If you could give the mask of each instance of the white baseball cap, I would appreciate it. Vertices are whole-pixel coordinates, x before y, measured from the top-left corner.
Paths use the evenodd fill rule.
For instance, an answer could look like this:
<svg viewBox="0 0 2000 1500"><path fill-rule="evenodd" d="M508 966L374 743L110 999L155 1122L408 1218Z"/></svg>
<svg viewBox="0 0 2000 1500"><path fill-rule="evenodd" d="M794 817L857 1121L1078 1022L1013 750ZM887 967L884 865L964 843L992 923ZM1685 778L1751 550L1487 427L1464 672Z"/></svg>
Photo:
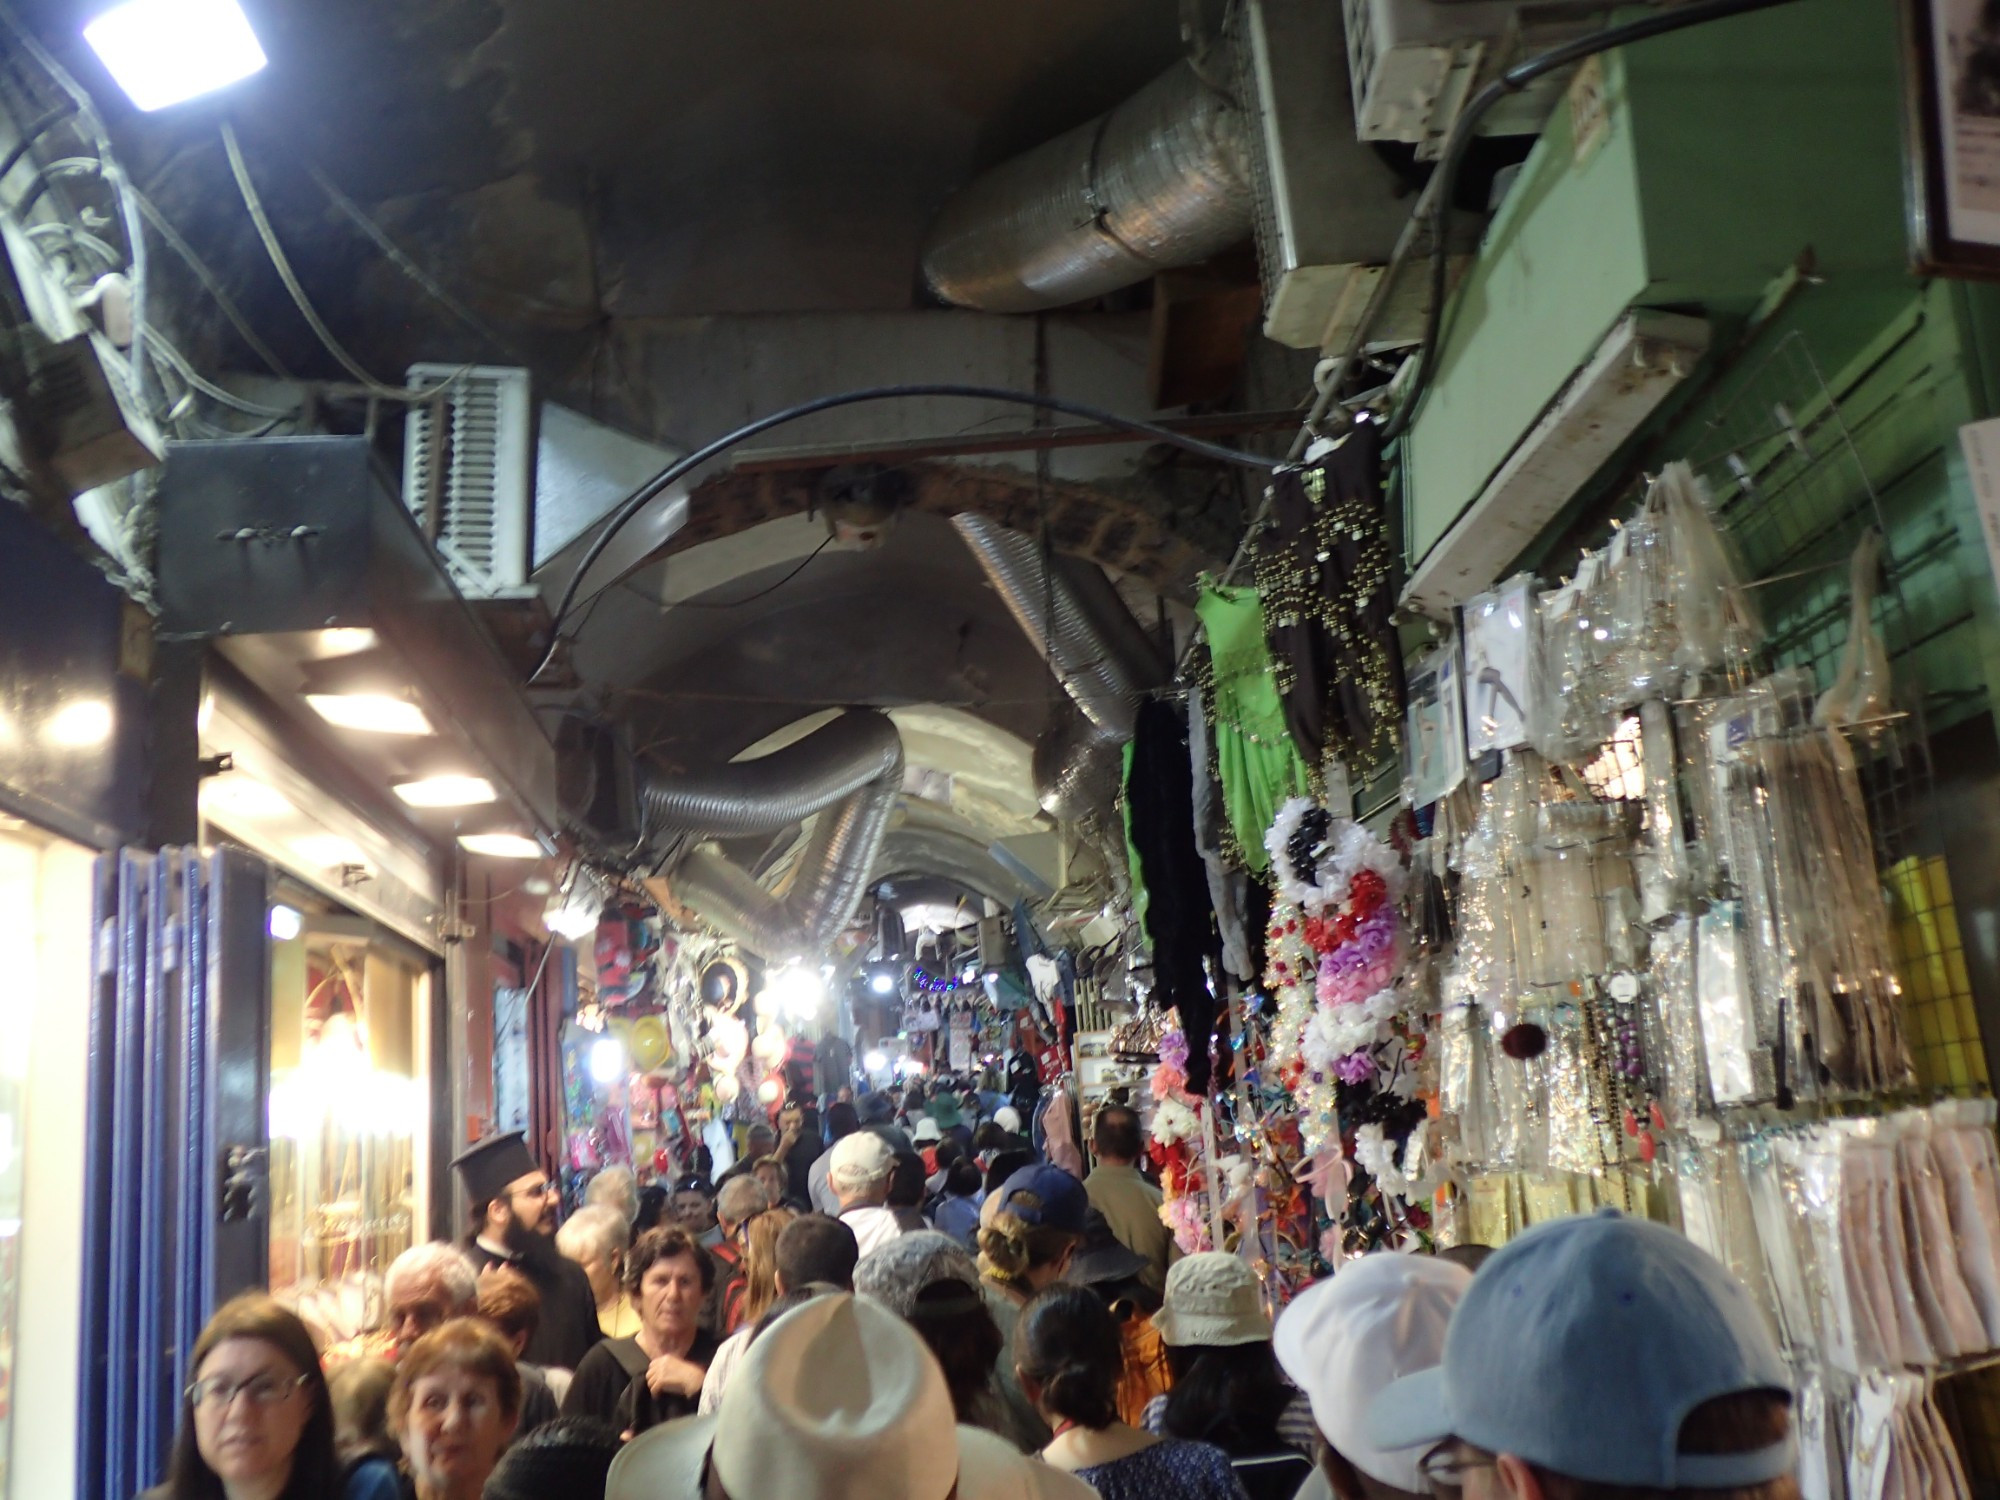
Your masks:
<svg viewBox="0 0 2000 1500"><path fill-rule="evenodd" d="M1315 1421L1328 1443L1359 1470L1380 1483L1411 1493L1427 1492L1419 1467L1425 1447L1390 1449L1378 1446L1369 1434L1366 1417L1377 1395L1394 1380L1440 1363L1451 1314L1473 1278L1463 1267L1431 1257L1384 1252L1357 1259L1300 1293L1279 1315L1273 1339L1274 1352L1287 1375L1308 1397Z"/></svg>

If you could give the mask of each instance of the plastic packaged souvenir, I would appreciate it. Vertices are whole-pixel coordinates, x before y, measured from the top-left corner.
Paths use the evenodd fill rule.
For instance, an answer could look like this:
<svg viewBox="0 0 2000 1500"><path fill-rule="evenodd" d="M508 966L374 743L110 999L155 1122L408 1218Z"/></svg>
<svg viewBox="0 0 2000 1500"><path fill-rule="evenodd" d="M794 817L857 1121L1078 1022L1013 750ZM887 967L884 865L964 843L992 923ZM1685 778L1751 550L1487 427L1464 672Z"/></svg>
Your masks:
<svg viewBox="0 0 2000 1500"><path fill-rule="evenodd" d="M1528 707L1533 698L1530 682L1531 642L1531 579L1521 574L1494 591L1476 596L1463 606L1464 704L1467 755L1524 745L1528 740Z"/></svg>

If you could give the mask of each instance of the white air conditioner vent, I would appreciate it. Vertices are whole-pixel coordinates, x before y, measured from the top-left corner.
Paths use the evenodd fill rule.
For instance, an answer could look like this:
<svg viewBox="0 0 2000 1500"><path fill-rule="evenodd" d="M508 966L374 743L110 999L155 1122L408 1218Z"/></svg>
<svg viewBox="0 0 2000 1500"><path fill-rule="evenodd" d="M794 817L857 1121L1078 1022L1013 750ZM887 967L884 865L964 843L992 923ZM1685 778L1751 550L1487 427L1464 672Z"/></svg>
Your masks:
<svg viewBox="0 0 2000 1500"><path fill-rule="evenodd" d="M404 500L436 548L461 592L473 599L526 597L534 592L530 581L533 527L533 412L529 371L516 368L422 364L410 367L406 382L415 389L440 389L435 401L411 406L406 426Z"/></svg>

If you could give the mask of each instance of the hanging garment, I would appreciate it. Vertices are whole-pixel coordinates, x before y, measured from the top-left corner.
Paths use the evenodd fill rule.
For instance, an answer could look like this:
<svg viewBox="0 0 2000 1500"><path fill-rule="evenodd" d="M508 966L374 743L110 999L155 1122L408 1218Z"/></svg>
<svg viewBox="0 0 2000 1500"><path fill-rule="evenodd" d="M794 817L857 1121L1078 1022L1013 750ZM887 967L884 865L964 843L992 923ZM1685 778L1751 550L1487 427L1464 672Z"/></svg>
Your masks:
<svg viewBox="0 0 2000 1500"><path fill-rule="evenodd" d="M1365 422L1315 464L1273 474L1271 523L1257 544L1256 580L1264 604L1266 633L1287 724L1297 747L1309 764L1319 767L1330 753L1364 770L1393 753L1405 703L1400 644L1390 620L1395 603L1393 569L1385 533L1377 428Z"/></svg>
<svg viewBox="0 0 2000 1500"><path fill-rule="evenodd" d="M1247 985L1256 979L1243 917L1247 882L1244 876L1229 869L1223 858L1223 820L1219 792L1211 767L1210 742L1212 732L1205 712L1197 705L1188 714L1190 772L1193 789L1193 823L1196 846L1202 857L1226 969Z"/></svg>
<svg viewBox="0 0 2000 1500"><path fill-rule="evenodd" d="M1156 699L1140 706L1125 793L1133 844L1150 898L1144 924L1152 943L1158 999L1178 1012L1189 1046L1188 1089L1198 1095L1206 1090L1209 1073L1209 1041L1214 1028L1215 1006L1202 962L1219 951L1205 870L1194 840L1193 807L1185 707Z"/></svg>
<svg viewBox="0 0 2000 1500"><path fill-rule="evenodd" d="M1228 862L1259 874L1269 866L1263 840L1284 800L1310 793L1310 769L1292 741L1274 680L1260 600L1254 589L1204 587L1196 606L1204 629L1206 656L1198 656L1196 666L1212 738L1212 772L1221 789L1225 817L1224 846Z"/></svg>

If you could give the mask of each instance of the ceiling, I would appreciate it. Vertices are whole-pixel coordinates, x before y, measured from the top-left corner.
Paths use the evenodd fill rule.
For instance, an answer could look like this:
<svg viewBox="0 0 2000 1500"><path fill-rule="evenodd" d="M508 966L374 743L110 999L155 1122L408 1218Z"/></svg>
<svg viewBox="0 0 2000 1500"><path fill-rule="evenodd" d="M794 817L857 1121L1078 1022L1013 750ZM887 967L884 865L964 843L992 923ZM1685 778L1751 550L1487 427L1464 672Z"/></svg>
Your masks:
<svg viewBox="0 0 2000 1500"><path fill-rule="evenodd" d="M272 60L265 72L212 100L144 117L131 111L77 36L104 0L12 0L103 105L129 172L216 271L293 373L339 379L273 274L226 168L219 127L233 120L280 237L335 332L381 377L420 359L530 365L541 394L668 441L712 438L704 413L850 383L862 358L891 378L977 378L1003 357L961 349L1006 350L1005 384L1033 381L1043 333L992 335L996 320L926 309L915 262L921 232L944 198L976 173L1112 107L1182 55L1178 0L505 0L241 0ZM577 660L593 699L627 721L652 758L667 766L726 758L842 704L895 710L914 766L952 778L952 809L985 838L1018 834L1035 815L1027 755L1059 689L941 514L912 513L873 551L815 550L827 531L807 516L745 517L598 601ZM1087 370L1093 397L1135 412L1144 405L1144 315L1126 338L1050 322L1057 367ZM163 298L183 345L212 372L255 364L181 266L154 247ZM685 348L742 365L689 371L649 408L617 399L620 360L647 340L656 368ZM466 307L455 315L395 268L312 177L316 168ZM879 430L845 428L850 441L951 429L925 414L883 412ZM840 318L882 320L870 354L848 325ZM697 330L760 318L720 341Z"/></svg>

